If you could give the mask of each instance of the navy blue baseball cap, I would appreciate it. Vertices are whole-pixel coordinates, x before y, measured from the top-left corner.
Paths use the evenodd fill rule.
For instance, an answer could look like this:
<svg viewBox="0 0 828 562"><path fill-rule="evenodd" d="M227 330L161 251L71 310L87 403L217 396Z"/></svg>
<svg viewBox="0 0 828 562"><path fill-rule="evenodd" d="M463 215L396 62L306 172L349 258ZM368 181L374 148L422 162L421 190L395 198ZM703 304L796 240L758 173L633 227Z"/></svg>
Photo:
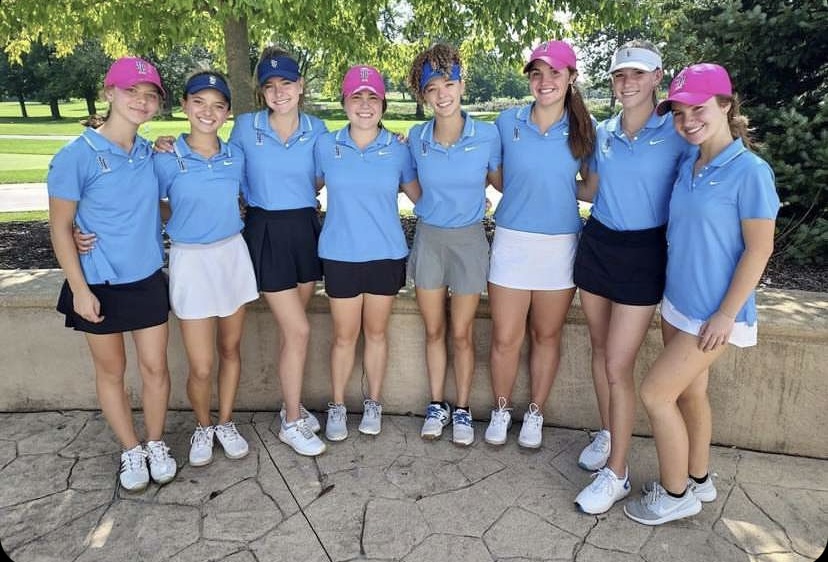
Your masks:
<svg viewBox="0 0 828 562"><path fill-rule="evenodd" d="M214 89L223 94L229 104L231 104L231 94L229 86L223 78L217 74L207 73L202 73L194 76L188 80L184 88L185 96L199 92L206 89Z"/></svg>
<svg viewBox="0 0 828 562"><path fill-rule="evenodd" d="M301 76L297 62L289 56L282 55L261 60L257 67L257 77L259 85L262 86L269 79L273 77L281 77L293 82L298 81Z"/></svg>

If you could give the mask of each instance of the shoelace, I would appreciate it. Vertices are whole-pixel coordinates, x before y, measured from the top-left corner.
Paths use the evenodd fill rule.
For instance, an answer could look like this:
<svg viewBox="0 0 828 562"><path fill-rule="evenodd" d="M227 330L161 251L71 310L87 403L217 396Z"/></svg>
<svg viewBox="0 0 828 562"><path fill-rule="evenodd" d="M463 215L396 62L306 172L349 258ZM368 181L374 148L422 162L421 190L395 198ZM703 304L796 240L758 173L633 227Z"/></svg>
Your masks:
<svg viewBox="0 0 828 562"><path fill-rule="evenodd" d="M193 435L191 436L190 443L199 446L203 446L209 443L212 439L212 434L209 428L205 428L199 425L196 429Z"/></svg>
<svg viewBox="0 0 828 562"><path fill-rule="evenodd" d="M512 410L512 408L508 408L506 407L508 403L505 397L498 397L498 406L497 410L493 411L492 417L494 421L499 424L508 424L506 414Z"/></svg>
<svg viewBox="0 0 828 562"><path fill-rule="evenodd" d="M165 462L169 457L168 453L170 449L164 443L160 442L147 443L147 450L151 463L152 461L159 462Z"/></svg>
<svg viewBox="0 0 828 562"><path fill-rule="evenodd" d="M610 469L605 467L592 475L594 479L590 487L593 492L601 492L608 495L612 490L612 482L616 477L611 473Z"/></svg>
<svg viewBox="0 0 828 562"><path fill-rule="evenodd" d="M524 419L524 423L528 423L535 428L541 427L543 419L539 412L539 408L535 402L529 404L529 408L527 413Z"/></svg>
<svg viewBox="0 0 828 562"><path fill-rule="evenodd" d="M380 415L380 406L378 402L369 399L364 401L364 412L367 417L372 418L378 418Z"/></svg>
<svg viewBox="0 0 828 562"><path fill-rule="evenodd" d="M426 415L426 419L441 419L442 417L443 409L438 405L434 404L430 404L427 408Z"/></svg>
<svg viewBox="0 0 828 562"><path fill-rule="evenodd" d="M607 433L603 431L599 431L596 435L591 444L590 447L594 451L603 453L607 450L610 442L610 438L608 437Z"/></svg>
<svg viewBox="0 0 828 562"><path fill-rule="evenodd" d="M295 424L297 429L305 439L311 439L315 435L311 429L308 426L304 420L300 418Z"/></svg>
<svg viewBox="0 0 828 562"><path fill-rule="evenodd" d="M337 422L343 421L345 417L346 410L344 405L340 405L333 403L328 403L328 412L330 417L332 421Z"/></svg>
<svg viewBox="0 0 828 562"><path fill-rule="evenodd" d="M122 458L121 465L123 470L135 470L140 468L145 464L147 456L147 452L141 449L133 450L126 451L126 458Z"/></svg>
<svg viewBox="0 0 828 562"><path fill-rule="evenodd" d="M233 441L237 440L240 436L237 429L232 421L229 421L224 424L217 426L215 430L221 433L223 438L228 441Z"/></svg>
<svg viewBox="0 0 828 562"><path fill-rule="evenodd" d="M455 410L453 418L453 423L456 425L464 425L471 426L471 420L470 413L466 411L462 410Z"/></svg>
<svg viewBox="0 0 828 562"><path fill-rule="evenodd" d="M652 490L651 490L645 495L644 502L648 507L657 504L666 493L666 490L659 484L661 483L656 482Z"/></svg>

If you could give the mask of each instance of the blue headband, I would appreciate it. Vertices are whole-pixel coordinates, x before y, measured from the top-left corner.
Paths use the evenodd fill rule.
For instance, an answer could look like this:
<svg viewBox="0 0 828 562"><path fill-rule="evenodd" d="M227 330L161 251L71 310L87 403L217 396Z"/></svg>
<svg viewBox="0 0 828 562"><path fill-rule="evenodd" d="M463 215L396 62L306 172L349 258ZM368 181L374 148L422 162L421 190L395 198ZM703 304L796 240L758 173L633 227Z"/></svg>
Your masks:
<svg viewBox="0 0 828 562"><path fill-rule="evenodd" d="M184 88L185 96L199 92L206 89L214 89L220 92L226 99L229 105L231 102L231 92L225 80L216 74L206 73L197 75L190 79L186 84Z"/></svg>
<svg viewBox="0 0 828 562"><path fill-rule="evenodd" d="M453 63L450 72L446 77L446 73L441 70L433 68L430 62L426 61L423 66L422 73L420 79L420 91L423 91L430 80L438 76L445 77L450 80L461 80L461 68L459 64Z"/></svg>
<svg viewBox="0 0 828 562"><path fill-rule="evenodd" d="M257 77L259 85L262 86L269 79L275 76L281 77L293 82L299 81L300 73L297 62L289 56L278 56L268 58L259 62L257 69Z"/></svg>

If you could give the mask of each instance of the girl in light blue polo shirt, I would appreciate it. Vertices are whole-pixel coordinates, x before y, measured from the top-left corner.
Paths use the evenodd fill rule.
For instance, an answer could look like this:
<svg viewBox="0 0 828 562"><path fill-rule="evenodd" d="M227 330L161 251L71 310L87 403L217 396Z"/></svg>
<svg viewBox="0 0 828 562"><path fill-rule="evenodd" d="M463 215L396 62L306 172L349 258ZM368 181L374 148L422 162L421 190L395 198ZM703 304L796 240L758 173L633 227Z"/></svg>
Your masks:
<svg viewBox="0 0 828 562"><path fill-rule="evenodd" d="M330 404L325 432L328 440L339 441L347 438L345 390L354 366L356 346L360 332L364 333L363 367L368 381L368 394L363 403L363 414L359 429L362 434L377 435L381 430L381 391L386 369L388 352L387 329L394 298L405 282L405 265L408 249L399 218L397 195L401 188L416 203L420 191L408 148L380 124L387 106L383 76L374 68L363 64L349 68L342 82L342 103L350 124L319 139L315 151L317 184L327 188L328 205L319 245L325 276L325 288L329 298L334 331L330 358L333 398Z"/></svg>
<svg viewBox="0 0 828 562"><path fill-rule="evenodd" d="M171 308L178 318L189 365L187 392L197 423L190 441L189 463L193 466L203 466L211 463L214 437L218 439L227 458L238 459L248 455L249 446L235 426L232 415L241 372L240 344L245 313L244 304L258 298L255 276L247 247L240 233L243 226L239 210L239 198L244 172L244 160L241 152L219 138L217 133L231 112L231 94L225 78L215 71L201 71L191 75L185 84L181 106L190 123L190 132L179 136L171 153L158 153L155 157L155 169L163 198L168 199L171 214L165 229L171 240L169 267ZM218 423L214 425L210 416L213 366L216 346L220 354L218 373Z"/></svg>
<svg viewBox="0 0 828 562"><path fill-rule="evenodd" d="M327 131L324 122L302 111L305 85L297 61L284 50L271 46L264 49L256 67L257 99L263 109L237 117L229 139L244 154L245 168L243 195L247 205L243 235L248 245L258 285L279 327L278 369L283 406L280 412L280 439L302 455L315 456L325 451L325 444L313 433L320 430L320 423L300 402L310 330L306 307L322 274L317 248L320 226L317 209L314 156L314 147L319 137Z"/></svg>
<svg viewBox="0 0 828 562"><path fill-rule="evenodd" d="M426 334L426 360L431 396L421 432L423 439L437 439L451 419L453 443L469 446L475 440L469 403L475 355L472 329L481 293L485 290L490 248L482 224L486 203L485 188L490 183L500 185L501 150L498 129L491 124L476 120L461 110L461 98L465 88L458 49L439 42L418 55L414 60L408 77L409 87L421 103L428 105L434 113L434 119L413 127L409 133L409 147L423 193L414 209L418 222L412 251L408 261L409 276L413 279ZM447 322L446 302L449 294L456 400L454 412L444 398L447 358L446 340Z"/></svg>
<svg viewBox="0 0 828 562"><path fill-rule="evenodd" d="M62 149L52 159L47 179L52 243L57 259L66 276L57 307L66 317L66 326L85 333L95 368L97 396L104 415L123 448L119 478L122 487L130 492L145 489L150 478L162 485L175 477L177 466L162 438L170 389L167 353L169 303L166 278L161 269L163 263L158 182L153 171L151 144L136 134L140 125L154 118L165 92L157 71L149 62L132 56L115 60L105 76L103 93L110 106L105 122L96 130L89 129ZM134 428L130 401L123 385L126 363L124 332L132 332L139 360L147 443L143 447ZM96 232L97 242L92 250L80 256L73 240L74 223L84 232Z"/></svg>
<svg viewBox="0 0 828 562"><path fill-rule="evenodd" d="M661 312L665 347L641 383L641 394L654 434L659 463L660 480L645 485L645 495L625 504L625 513L633 520L650 526L694 515L702 509L701 500L715 500L715 488L707 484L712 423L707 388L710 365L725 352L728 342L739 347L755 345L757 336L755 290L773 249L775 220L779 205L772 171L766 162L749 150L747 120L739 114L739 104L726 69L716 64L702 63L686 67L672 81L667 100L657 105L659 115L671 111L677 132L697 149L681 164L670 202L668 226L668 260L665 291Z"/></svg>
<svg viewBox="0 0 828 562"><path fill-rule="evenodd" d="M520 353L528 323L531 340L529 364L531 383L531 395L518 440L519 445L531 448L541 447L543 411L558 369L562 331L567 313L575 292L572 269L581 221L578 210L576 175L585 167L594 143L593 123L576 85L576 57L572 47L562 41L547 41L534 49L524 69L534 100L532 104L504 111L497 118L503 153L503 195L495 213L496 229L492 247L488 289L492 320L491 365L492 390L495 404L485 436L486 443L504 445L511 422L512 394L518 371Z"/></svg>
<svg viewBox="0 0 828 562"><path fill-rule="evenodd" d="M610 68L611 86L622 107L622 112L600 123L597 128L596 148L591 159L586 192L597 189L589 219L580 238L574 266L574 280L580 291L580 300L590 333L593 377L602 427L579 456L579 467L600 473L576 497L575 502L582 511L592 514L603 513L629 493L627 454L632 436L636 403L634 369L637 354L651 324L653 314L663 295L667 255L666 228L669 198L680 161L689 153L691 146L674 129L671 115L656 115L656 92L663 76L660 52L651 42L636 40L625 44L614 53Z"/></svg>

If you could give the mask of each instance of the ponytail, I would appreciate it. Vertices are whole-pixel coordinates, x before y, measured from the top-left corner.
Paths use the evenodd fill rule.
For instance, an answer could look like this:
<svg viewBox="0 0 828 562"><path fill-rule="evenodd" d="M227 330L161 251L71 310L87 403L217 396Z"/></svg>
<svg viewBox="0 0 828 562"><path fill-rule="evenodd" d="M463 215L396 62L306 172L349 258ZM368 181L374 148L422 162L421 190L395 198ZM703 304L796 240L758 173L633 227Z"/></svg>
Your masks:
<svg viewBox="0 0 828 562"><path fill-rule="evenodd" d="M570 150L573 156L578 159L583 159L589 157L593 152L595 141L595 131L590 114L582 97L576 85L573 83L568 88L565 99L565 106L568 111L570 124L568 142Z"/></svg>
<svg viewBox="0 0 828 562"><path fill-rule="evenodd" d="M720 95L716 96L718 103L723 106L730 103L730 108L727 114L728 123L730 130L731 136L735 139L739 138L747 148L752 150L754 148L753 141L751 137L748 117L740 113L740 100L736 94L732 96L726 96Z"/></svg>

